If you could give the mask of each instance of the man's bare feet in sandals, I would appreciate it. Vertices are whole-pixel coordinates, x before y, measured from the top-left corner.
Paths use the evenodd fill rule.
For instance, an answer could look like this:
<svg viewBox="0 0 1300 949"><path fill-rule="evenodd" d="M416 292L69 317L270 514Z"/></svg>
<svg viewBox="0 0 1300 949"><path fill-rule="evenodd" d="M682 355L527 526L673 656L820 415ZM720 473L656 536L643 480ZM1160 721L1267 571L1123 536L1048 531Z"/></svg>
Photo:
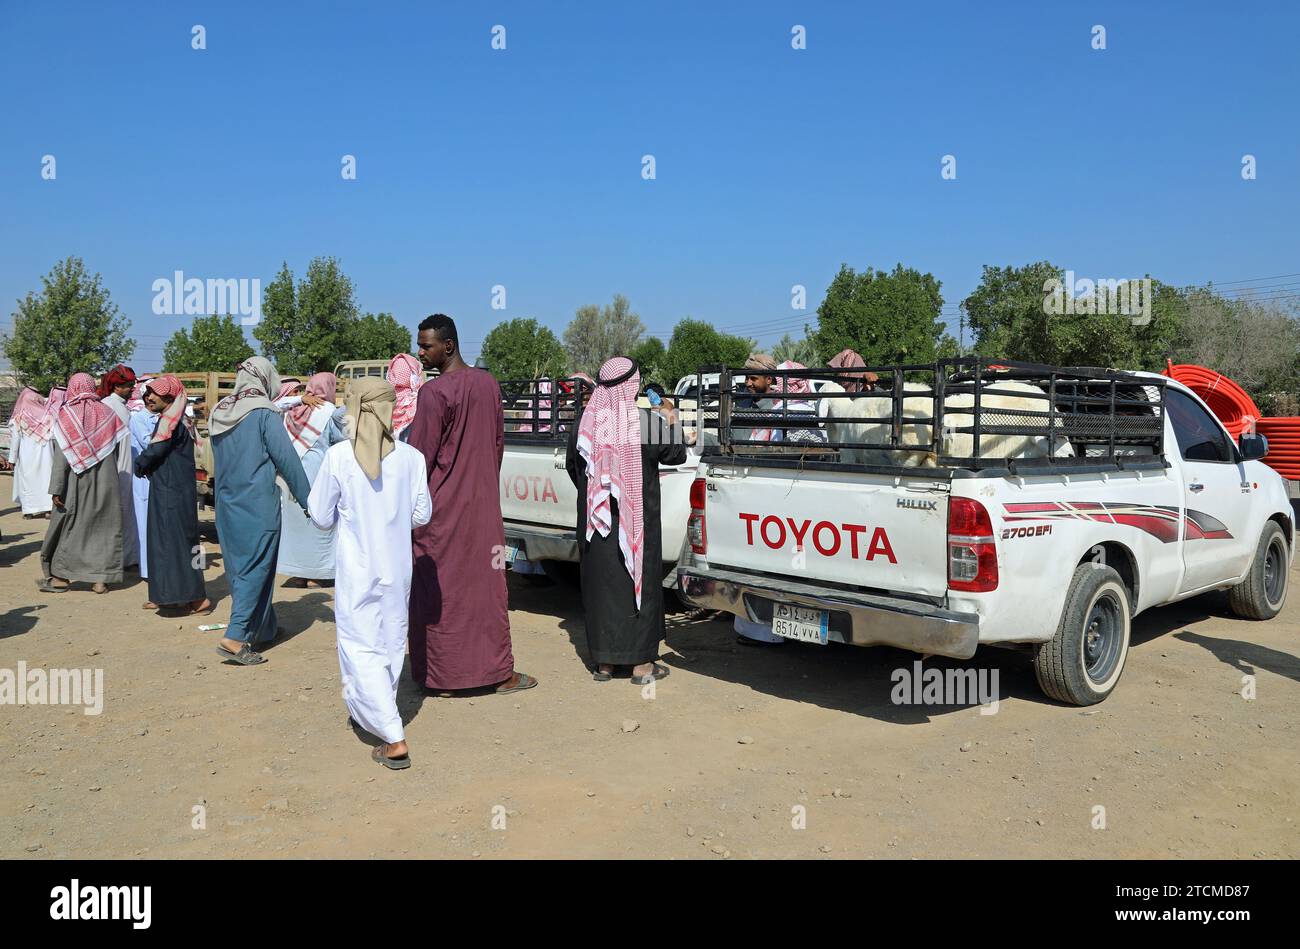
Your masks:
<svg viewBox="0 0 1300 949"><path fill-rule="evenodd" d="M378 763L392 770L399 770L411 767L408 747L405 741L391 743L383 743L375 747L372 751L372 759Z"/></svg>
<svg viewBox="0 0 1300 949"><path fill-rule="evenodd" d="M95 582L91 588L93 593L102 594L108 592L108 588L106 584L102 582Z"/></svg>
<svg viewBox="0 0 1300 949"><path fill-rule="evenodd" d="M213 611L214 607L209 599L205 598L201 600L194 601L187 605L188 615L208 615Z"/></svg>
<svg viewBox="0 0 1300 949"><path fill-rule="evenodd" d="M535 678L527 674L516 671L512 673L511 677L498 685L495 690L495 694L505 694L525 690L535 687L538 683Z"/></svg>
<svg viewBox="0 0 1300 949"><path fill-rule="evenodd" d="M159 605L151 601L147 601L143 603L141 608L145 610L151 610L155 611L159 609Z"/></svg>

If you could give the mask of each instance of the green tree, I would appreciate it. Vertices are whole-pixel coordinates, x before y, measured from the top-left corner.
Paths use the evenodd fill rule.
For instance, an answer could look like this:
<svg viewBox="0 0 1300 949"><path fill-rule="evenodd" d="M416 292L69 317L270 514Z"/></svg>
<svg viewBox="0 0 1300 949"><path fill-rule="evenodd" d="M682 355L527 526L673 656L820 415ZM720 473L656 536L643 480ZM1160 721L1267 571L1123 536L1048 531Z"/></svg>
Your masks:
<svg viewBox="0 0 1300 949"><path fill-rule="evenodd" d="M234 371L238 364L255 353L243 334L241 326L231 314L196 317L188 331L184 328L177 330L167 341L163 350L163 370L169 372L211 372Z"/></svg>
<svg viewBox="0 0 1300 949"><path fill-rule="evenodd" d="M285 263L280 273L265 289L261 321L252 332L262 345L262 350L282 374L300 376L332 368L338 362L351 357L348 352L357 315L353 284L342 271L335 257L316 257L309 263L306 276L294 287L292 274Z"/></svg>
<svg viewBox="0 0 1300 949"><path fill-rule="evenodd" d="M671 389L682 377L696 372L700 367L723 365L735 368L742 365L753 350L754 342L749 339L720 332L707 322L686 318L676 324L661 366L662 377Z"/></svg>
<svg viewBox="0 0 1300 949"><path fill-rule="evenodd" d="M1295 415L1300 369L1300 327L1294 307L1285 307L1275 301L1259 301L1248 298L1228 299L1210 286L1186 289L1182 293L1181 338L1172 355L1173 361L1205 365L1230 378L1248 391L1265 414Z"/></svg>
<svg viewBox="0 0 1300 949"><path fill-rule="evenodd" d="M628 356L638 364L643 385L654 382L666 387L670 385L663 372L664 361L666 354L666 346L660 338L653 336L646 336L629 351Z"/></svg>
<svg viewBox="0 0 1300 949"><path fill-rule="evenodd" d="M616 294L612 303L601 307L586 305L578 308L574 318L562 334L571 369L586 371L594 376L605 361L614 356L627 356L644 333L645 327L638 315L631 311L628 299L620 294Z"/></svg>
<svg viewBox="0 0 1300 949"><path fill-rule="evenodd" d="M262 315L261 320L253 329L253 335L261 345L262 354L278 367L282 367L285 360L291 358L293 350L293 336L296 331L297 303L293 274L284 261L280 272L263 290Z"/></svg>
<svg viewBox="0 0 1300 949"><path fill-rule="evenodd" d="M815 344L811 337L805 336L797 341L787 332L778 343L773 346L771 355L778 362L793 361L809 367L824 364L824 360L819 359Z"/></svg>
<svg viewBox="0 0 1300 949"><path fill-rule="evenodd" d="M399 353L411 353L412 332L388 313L373 314L367 313L351 323L348 329L344 359L357 360L387 359Z"/></svg>
<svg viewBox="0 0 1300 949"><path fill-rule="evenodd" d="M1095 287L1081 294L1063 283L1065 272L1045 260L1017 268L985 266L980 284L962 304L974 337L973 351L978 355L1064 366L1095 366L1128 369L1158 370L1185 334L1182 325L1187 306L1178 290L1152 279L1148 298L1142 281L1121 281L1112 300L1108 287ZM1127 294L1137 313L1116 312L1116 303L1122 302Z"/></svg>
<svg viewBox="0 0 1300 949"><path fill-rule="evenodd" d="M479 354L490 372L500 380L528 380L544 377L553 378L566 376L567 355L563 346L553 332L533 319L515 318L497 325L485 337Z"/></svg>
<svg viewBox="0 0 1300 949"><path fill-rule="evenodd" d="M869 268L860 273L843 264L831 283L817 312L818 327L810 333L822 365L844 348L852 348L862 355L868 365L902 362L929 362L934 360L944 329L940 316L943 303L940 281L932 275L898 265L890 273Z"/></svg>
<svg viewBox="0 0 1300 949"><path fill-rule="evenodd" d="M127 337L127 321L112 302L99 274L90 275L79 257L70 257L58 263L43 278L40 294L31 291L17 303L12 333L0 335L0 345L21 382L44 392L64 384L72 373L82 371L98 375L118 363L127 361L135 350L135 342Z"/></svg>

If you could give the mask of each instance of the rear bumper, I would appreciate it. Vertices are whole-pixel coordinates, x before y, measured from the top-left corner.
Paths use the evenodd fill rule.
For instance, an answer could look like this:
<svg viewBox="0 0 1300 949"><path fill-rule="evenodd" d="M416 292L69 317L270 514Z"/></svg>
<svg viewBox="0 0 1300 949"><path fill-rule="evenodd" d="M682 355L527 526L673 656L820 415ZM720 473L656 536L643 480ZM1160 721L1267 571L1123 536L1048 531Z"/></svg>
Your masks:
<svg viewBox="0 0 1300 949"><path fill-rule="evenodd" d="M575 562L579 561L579 556L576 532L570 528L562 528L505 520L503 524L505 538L522 546L529 561L553 560Z"/></svg>
<svg viewBox="0 0 1300 949"><path fill-rule="evenodd" d="M737 571L678 566L678 588L683 596L699 607L724 611L764 622L746 601L745 597L801 605L847 616L848 624L832 625L828 639L858 645L889 645L921 653L963 659L973 657L979 641L979 614L961 613L909 600L864 594L782 580L778 581Z"/></svg>

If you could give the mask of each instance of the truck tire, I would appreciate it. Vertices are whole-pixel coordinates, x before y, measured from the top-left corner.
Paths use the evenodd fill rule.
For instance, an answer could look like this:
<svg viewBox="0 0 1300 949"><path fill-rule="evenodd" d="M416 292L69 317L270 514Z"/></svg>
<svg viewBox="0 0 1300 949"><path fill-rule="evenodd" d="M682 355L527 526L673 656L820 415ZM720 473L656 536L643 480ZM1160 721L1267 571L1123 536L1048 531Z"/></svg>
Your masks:
<svg viewBox="0 0 1300 949"><path fill-rule="evenodd" d="M1081 706L1096 704L1104 700L1114 688L1122 674L1129 646L1131 626L1131 604L1129 592L1117 572L1109 566L1090 562L1079 566L1073 575L1055 636L1037 649L1033 662L1038 684L1049 697L1061 702Z"/></svg>
<svg viewBox="0 0 1300 949"><path fill-rule="evenodd" d="M1229 606L1235 614L1243 618L1259 620L1271 619L1279 613L1285 603L1288 581L1288 548L1284 532L1276 522L1269 521L1262 532L1250 569L1244 580L1229 590Z"/></svg>

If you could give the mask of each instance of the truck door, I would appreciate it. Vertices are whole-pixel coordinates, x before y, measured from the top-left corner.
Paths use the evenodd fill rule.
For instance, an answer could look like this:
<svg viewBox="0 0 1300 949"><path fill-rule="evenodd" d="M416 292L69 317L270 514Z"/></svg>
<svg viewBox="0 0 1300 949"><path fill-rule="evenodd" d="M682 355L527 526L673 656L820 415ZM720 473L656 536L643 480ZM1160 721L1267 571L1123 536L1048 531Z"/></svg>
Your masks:
<svg viewBox="0 0 1300 949"><path fill-rule="evenodd" d="M1248 536L1248 516L1250 509L1244 466L1238 462L1235 447L1221 425L1198 401L1181 391L1170 387L1165 392L1165 405L1179 451L1184 508L1182 522L1182 548L1185 573L1180 593L1206 587L1240 575L1253 552L1257 538Z"/></svg>

